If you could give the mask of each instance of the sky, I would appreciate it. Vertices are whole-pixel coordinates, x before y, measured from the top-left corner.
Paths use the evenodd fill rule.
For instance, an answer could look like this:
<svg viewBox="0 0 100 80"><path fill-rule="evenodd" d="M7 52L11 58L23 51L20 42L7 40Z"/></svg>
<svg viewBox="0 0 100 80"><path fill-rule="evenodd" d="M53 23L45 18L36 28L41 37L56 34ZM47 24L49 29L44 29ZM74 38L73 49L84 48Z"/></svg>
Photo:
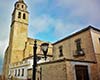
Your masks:
<svg viewBox="0 0 100 80"><path fill-rule="evenodd" d="M25 0L26 5L27 3L29 14L30 12L29 17L28 34L29 37L38 39L50 42L52 42L52 43L65 37L81 29L90 25L91 25L95 27L100 29L100 0ZM3 61L4 53L8 45L9 41L9 37L11 21L11 15L13 11L14 7L14 5L17 0L0 0L0 35L0 72L2 71L2 67Z"/></svg>

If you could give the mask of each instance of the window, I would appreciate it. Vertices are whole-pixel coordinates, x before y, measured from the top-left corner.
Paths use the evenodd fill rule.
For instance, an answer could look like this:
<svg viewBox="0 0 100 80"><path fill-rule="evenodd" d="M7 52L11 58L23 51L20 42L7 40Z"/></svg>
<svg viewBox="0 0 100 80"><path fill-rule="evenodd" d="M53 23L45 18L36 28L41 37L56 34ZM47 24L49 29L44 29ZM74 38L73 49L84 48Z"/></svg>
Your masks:
<svg viewBox="0 0 100 80"><path fill-rule="evenodd" d="M75 39L76 45L77 52L78 51L82 50L81 49L81 39L77 39L76 41Z"/></svg>
<svg viewBox="0 0 100 80"><path fill-rule="evenodd" d="M37 56L37 62L42 58L39 56Z"/></svg>
<svg viewBox="0 0 100 80"><path fill-rule="evenodd" d="M74 56L84 56L85 55L83 49L81 47L81 39L77 39L76 41L75 39L76 47L76 48Z"/></svg>
<svg viewBox="0 0 100 80"><path fill-rule="evenodd" d="M60 46L59 49L59 57L62 57L63 55L63 46Z"/></svg>
<svg viewBox="0 0 100 80"><path fill-rule="evenodd" d="M15 70L15 76L17 76L17 70Z"/></svg>
<svg viewBox="0 0 100 80"><path fill-rule="evenodd" d="M17 4L17 9L19 6L19 4Z"/></svg>
<svg viewBox="0 0 100 80"><path fill-rule="evenodd" d="M39 80L39 77L36 79Z"/></svg>
<svg viewBox="0 0 100 80"><path fill-rule="evenodd" d="M100 39L99 37L99 41L100 43Z"/></svg>
<svg viewBox="0 0 100 80"><path fill-rule="evenodd" d="M23 19L26 19L26 16L24 12L23 17Z"/></svg>
<svg viewBox="0 0 100 80"><path fill-rule="evenodd" d="M29 54L29 57L33 56L31 55L33 54Z"/></svg>
<svg viewBox="0 0 100 80"><path fill-rule="evenodd" d="M20 68L18 71L18 76L20 76Z"/></svg>
<svg viewBox="0 0 100 80"><path fill-rule="evenodd" d="M21 18L21 12L18 13L18 18Z"/></svg>
<svg viewBox="0 0 100 80"><path fill-rule="evenodd" d="M24 76L24 69L22 69L22 76Z"/></svg>
<svg viewBox="0 0 100 80"><path fill-rule="evenodd" d="M22 9L24 7L22 4Z"/></svg>

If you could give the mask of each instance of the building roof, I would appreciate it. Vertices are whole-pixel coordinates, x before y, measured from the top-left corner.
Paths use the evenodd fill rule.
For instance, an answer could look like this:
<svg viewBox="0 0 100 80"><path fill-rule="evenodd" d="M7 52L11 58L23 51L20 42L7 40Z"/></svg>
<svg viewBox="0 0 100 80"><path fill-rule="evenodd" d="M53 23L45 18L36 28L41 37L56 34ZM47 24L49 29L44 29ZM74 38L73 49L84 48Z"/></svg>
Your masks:
<svg viewBox="0 0 100 80"><path fill-rule="evenodd" d="M90 25L88 27L84 28L79 31L72 34L60 40L58 40L58 41L53 43L53 45L54 45L65 40L70 38L81 33L91 29L95 30L100 32L100 29L98 29Z"/></svg>
<svg viewBox="0 0 100 80"><path fill-rule="evenodd" d="M21 3L25 4L26 6L27 7L26 3L23 1L25 0L18 0L15 4L16 7L16 4Z"/></svg>
<svg viewBox="0 0 100 80"><path fill-rule="evenodd" d="M41 42L46 42L35 38L32 38L28 37L27 40L31 42L32 40L34 43L35 40Z"/></svg>

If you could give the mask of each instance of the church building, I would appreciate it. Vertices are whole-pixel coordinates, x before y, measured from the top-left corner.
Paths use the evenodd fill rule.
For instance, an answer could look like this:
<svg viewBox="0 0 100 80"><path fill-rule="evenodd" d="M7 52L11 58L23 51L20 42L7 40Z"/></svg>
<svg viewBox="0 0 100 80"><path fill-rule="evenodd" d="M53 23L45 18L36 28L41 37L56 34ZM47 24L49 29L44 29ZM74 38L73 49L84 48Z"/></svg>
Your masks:
<svg viewBox="0 0 100 80"><path fill-rule="evenodd" d="M5 52L4 60L3 71L3 75L5 75L6 79L8 79L10 75L10 73L12 73L16 72L16 68L17 69L19 70L18 66L20 62L21 63L20 67L24 61L25 63L25 59L29 58L31 57L32 59L34 49L33 51L33 49L34 41L36 40L38 45L37 46L37 55L39 59L43 58L43 52L41 51L41 47L40 47L42 43L45 43L45 41L37 40L38 39L33 39L28 37L28 27L29 11L28 13L26 2L25 4L24 0L19 0L15 3L14 8L12 15L12 19L10 28L10 32L9 45ZM51 43L47 43L49 44L48 55L46 56L50 57L50 61L51 60L52 54L52 47ZM12 72L12 70L9 72L10 69L12 69L15 68ZM20 70L21 72L23 71L21 70Z"/></svg>
<svg viewBox="0 0 100 80"><path fill-rule="evenodd" d="M50 43L36 39L29 38L28 35L28 29L29 11L28 13L26 2L25 4L24 0L19 0L15 3L14 8L12 15L12 19L10 27L10 33L9 44L5 52L3 70L3 76L5 76L6 80L11 79L13 76L14 80L32 80L32 70L33 62L34 54L33 56L34 49L33 49L35 39L37 42L37 63L36 76L36 80L78 80L100 80L100 29L93 27L91 25L69 36L54 43ZM47 61L44 60L44 56L42 51L41 48L41 44L43 43L47 43L49 44L47 57Z"/></svg>

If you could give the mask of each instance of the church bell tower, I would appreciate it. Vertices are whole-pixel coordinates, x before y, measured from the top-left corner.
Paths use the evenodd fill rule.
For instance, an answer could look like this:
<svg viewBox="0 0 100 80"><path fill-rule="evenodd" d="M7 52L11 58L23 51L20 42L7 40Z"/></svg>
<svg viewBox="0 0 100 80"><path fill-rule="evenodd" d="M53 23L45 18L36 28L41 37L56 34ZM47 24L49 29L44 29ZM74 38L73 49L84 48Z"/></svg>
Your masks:
<svg viewBox="0 0 100 80"><path fill-rule="evenodd" d="M25 42L27 41L28 31L28 16L29 14L27 10L27 6L24 1L25 0L19 0L15 3L14 8L14 10L12 14L12 20L11 24L10 37L9 44L10 52L11 60L10 58L10 63L12 63L20 61L23 59L23 51L25 47Z"/></svg>

